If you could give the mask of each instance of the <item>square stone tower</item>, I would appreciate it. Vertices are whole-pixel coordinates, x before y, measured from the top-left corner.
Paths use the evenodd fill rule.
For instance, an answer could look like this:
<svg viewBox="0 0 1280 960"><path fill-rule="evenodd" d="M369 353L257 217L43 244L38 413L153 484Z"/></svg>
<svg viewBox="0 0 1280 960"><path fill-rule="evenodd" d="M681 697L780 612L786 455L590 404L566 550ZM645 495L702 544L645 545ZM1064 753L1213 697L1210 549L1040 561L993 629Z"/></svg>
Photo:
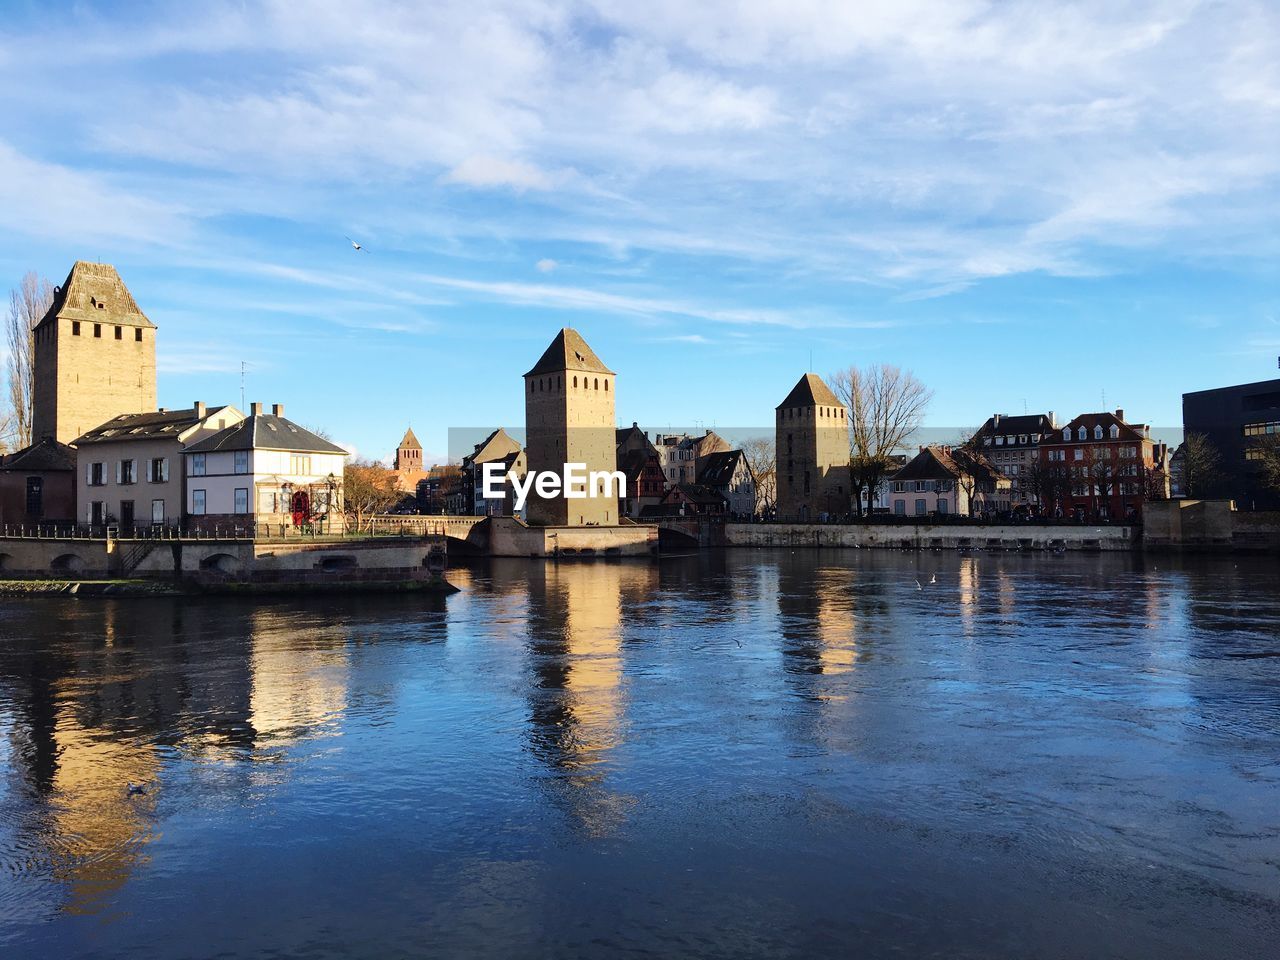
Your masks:
<svg viewBox="0 0 1280 960"><path fill-rule="evenodd" d="M408 428L396 451L394 468L396 475L397 488L402 492L415 493L418 482L425 477L422 460L423 450L412 429Z"/></svg>
<svg viewBox="0 0 1280 960"><path fill-rule="evenodd" d="M849 510L849 477L848 468L850 449L845 407L817 374L806 373L776 409L777 514L780 519L803 520L818 520L822 514L841 515Z"/></svg>
<svg viewBox="0 0 1280 960"><path fill-rule="evenodd" d="M616 470L615 374L606 367L577 332L567 327L560 331L534 367L524 375L526 404L526 451L528 471L563 473L566 462L585 464L587 472ZM531 492L525 513L530 524L549 526L617 525L619 501L616 489L612 497L597 496L580 499L540 498Z"/></svg>
<svg viewBox="0 0 1280 960"><path fill-rule="evenodd" d="M143 314L112 265L76 261L63 285L56 288L53 305L35 328L34 396L32 432L35 443L48 436L62 443L71 443L88 431L120 415L155 411L156 403L155 325Z"/></svg>

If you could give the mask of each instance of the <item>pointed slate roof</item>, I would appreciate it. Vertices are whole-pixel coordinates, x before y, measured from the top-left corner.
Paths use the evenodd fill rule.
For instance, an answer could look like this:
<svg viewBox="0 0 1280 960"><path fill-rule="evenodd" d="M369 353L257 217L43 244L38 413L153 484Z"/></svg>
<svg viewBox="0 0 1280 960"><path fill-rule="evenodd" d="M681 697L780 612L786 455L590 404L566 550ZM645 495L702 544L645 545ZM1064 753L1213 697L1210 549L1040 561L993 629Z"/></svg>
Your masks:
<svg viewBox="0 0 1280 960"><path fill-rule="evenodd" d="M408 428L402 440L399 445L398 449L422 449L421 445L413 432L411 428Z"/></svg>
<svg viewBox="0 0 1280 960"><path fill-rule="evenodd" d="M578 332L568 327L561 329L533 368L526 373L525 377L564 371L584 371L611 374L615 373L605 366Z"/></svg>
<svg viewBox="0 0 1280 960"><path fill-rule="evenodd" d="M842 406L841 402L826 383L815 373L805 373L784 400L774 409L784 409L817 406Z"/></svg>
<svg viewBox="0 0 1280 960"><path fill-rule="evenodd" d="M142 312L114 267L109 264L76 261L63 284L55 289L54 301L37 327L56 318L150 328L155 326Z"/></svg>

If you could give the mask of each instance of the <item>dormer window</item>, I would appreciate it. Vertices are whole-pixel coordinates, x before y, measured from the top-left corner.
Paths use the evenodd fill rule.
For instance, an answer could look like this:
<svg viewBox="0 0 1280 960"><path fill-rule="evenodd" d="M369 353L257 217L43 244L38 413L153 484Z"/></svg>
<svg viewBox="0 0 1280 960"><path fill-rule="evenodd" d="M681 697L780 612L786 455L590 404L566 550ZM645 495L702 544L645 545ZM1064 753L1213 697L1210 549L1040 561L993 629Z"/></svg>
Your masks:
<svg viewBox="0 0 1280 960"><path fill-rule="evenodd" d="M1004 437L1000 436L995 437L996 445L999 446L1003 445L1004 441Z"/></svg>
<svg viewBox="0 0 1280 960"><path fill-rule="evenodd" d="M1118 439L1119 435L1119 428L1117 424L1112 424L1110 428L1110 439Z"/></svg>
<svg viewBox="0 0 1280 960"><path fill-rule="evenodd" d="M1082 441L1086 440L1088 435L1085 427L1082 425L1078 428L1077 435L1078 439Z"/></svg>
<svg viewBox="0 0 1280 960"><path fill-rule="evenodd" d="M1103 437L1103 429L1100 423L1099 425L1095 425L1094 432L1094 440L1101 440Z"/></svg>
<svg viewBox="0 0 1280 960"><path fill-rule="evenodd" d="M1070 428L1064 428L1063 433L1063 440L1069 442L1071 439L1071 433Z"/></svg>
<svg viewBox="0 0 1280 960"><path fill-rule="evenodd" d="M1019 444L1023 445L1027 444L1028 440L1027 435L1020 435L1018 439Z"/></svg>

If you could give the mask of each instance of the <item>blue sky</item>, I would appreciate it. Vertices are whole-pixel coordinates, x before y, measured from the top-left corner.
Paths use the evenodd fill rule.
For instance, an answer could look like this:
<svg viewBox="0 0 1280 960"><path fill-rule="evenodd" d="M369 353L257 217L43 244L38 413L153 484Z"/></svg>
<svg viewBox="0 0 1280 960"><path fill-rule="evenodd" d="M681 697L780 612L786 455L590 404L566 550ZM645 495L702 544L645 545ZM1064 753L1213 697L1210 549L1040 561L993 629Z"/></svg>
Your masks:
<svg viewBox="0 0 1280 960"><path fill-rule="evenodd" d="M991 413L1054 410L1063 417L1108 404L1155 425L1177 425L1182 391L1275 376L1280 342L1280 16L1269 2L1038 3L932 2L443 2L428 4L311 0L186 4L0 2L0 276L37 270L59 283L75 258L112 261L160 330L160 403L238 402L240 361L248 362L248 399L287 403L289 415L373 456L387 456L409 423L432 454L444 454L448 428L522 422L521 376L561 325L575 326L618 373L618 420L652 426L772 424L772 409L801 374L881 361L908 367L935 389L929 424L972 427Z"/></svg>

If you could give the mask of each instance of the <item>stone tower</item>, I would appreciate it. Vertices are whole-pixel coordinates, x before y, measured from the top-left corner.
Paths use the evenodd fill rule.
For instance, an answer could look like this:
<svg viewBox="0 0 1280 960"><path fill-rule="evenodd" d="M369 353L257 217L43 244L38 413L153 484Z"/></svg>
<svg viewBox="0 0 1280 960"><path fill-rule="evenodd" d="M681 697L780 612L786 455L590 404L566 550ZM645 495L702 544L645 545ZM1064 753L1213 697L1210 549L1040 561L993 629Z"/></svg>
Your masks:
<svg viewBox="0 0 1280 960"><path fill-rule="evenodd" d="M566 463L583 463L589 471L616 471L615 374L605 366L577 332L567 327L560 331L534 367L525 376L527 470L562 474ZM619 500L616 489L612 497L598 496L580 499L540 498L531 493L525 513L529 523L548 526L569 525L615 525L618 521Z"/></svg>
<svg viewBox="0 0 1280 960"><path fill-rule="evenodd" d="M838 515L849 510L849 486L848 467L850 446L845 408L824 381L816 374L808 373L803 376L776 410L777 514L782 519L818 520L822 514Z"/></svg>
<svg viewBox="0 0 1280 960"><path fill-rule="evenodd" d="M120 415L155 411L156 403L155 325L143 314L112 265L76 261L63 285L56 287L53 305L35 328L34 389L32 435L35 442L47 437L69 444L88 431Z"/></svg>
<svg viewBox="0 0 1280 960"><path fill-rule="evenodd" d="M404 492L412 493L416 491L417 482L425 477L422 461L423 449L410 427L398 446L395 457L395 468L398 489Z"/></svg>

